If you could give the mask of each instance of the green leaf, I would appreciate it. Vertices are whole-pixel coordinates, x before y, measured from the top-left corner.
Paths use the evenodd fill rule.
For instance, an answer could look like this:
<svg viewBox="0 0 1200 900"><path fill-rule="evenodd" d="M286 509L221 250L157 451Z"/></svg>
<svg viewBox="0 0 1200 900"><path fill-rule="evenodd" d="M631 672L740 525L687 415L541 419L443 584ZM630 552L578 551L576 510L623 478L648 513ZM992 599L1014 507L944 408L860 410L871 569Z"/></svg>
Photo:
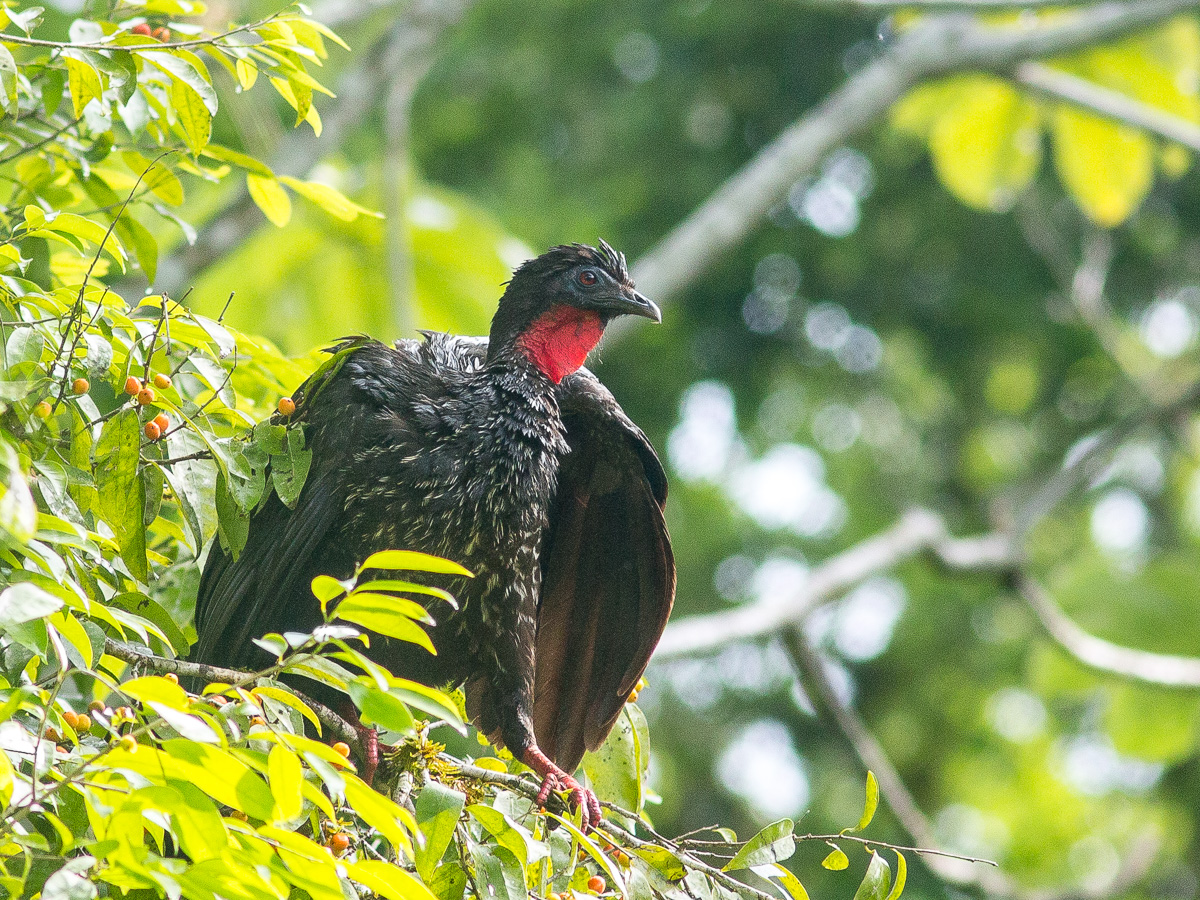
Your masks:
<svg viewBox="0 0 1200 900"><path fill-rule="evenodd" d="M286 430L286 453L271 455L271 474L273 486L280 500L289 508L294 508L308 475L312 458L312 451L304 449L305 440L302 428L291 428Z"/></svg>
<svg viewBox="0 0 1200 900"><path fill-rule="evenodd" d="M188 698L186 693L178 684L160 676L143 676L120 684L121 691L139 702L155 702L173 709L183 711L188 708Z"/></svg>
<svg viewBox="0 0 1200 900"><path fill-rule="evenodd" d="M217 144L208 144L202 155L238 166L253 174L266 178L273 178L274 174L268 166L255 158L248 155Z"/></svg>
<svg viewBox="0 0 1200 900"><path fill-rule="evenodd" d="M360 215L366 215L383 219L383 213L372 211L352 201L339 191L328 185L319 182L302 180L284 175L278 179L301 195L315 203L331 215L343 221L352 221Z"/></svg>
<svg viewBox="0 0 1200 900"><path fill-rule="evenodd" d="M382 600L373 599L384 595L351 595L339 603L335 611L335 618L356 623L374 632L422 646L432 654L436 654L434 646L426 631L411 618L405 611Z"/></svg>
<svg viewBox="0 0 1200 900"><path fill-rule="evenodd" d="M878 807L879 797L879 787L874 773L868 770L866 782L864 810L858 822L849 832L860 832L868 826L872 820Z"/></svg>
<svg viewBox="0 0 1200 900"><path fill-rule="evenodd" d="M360 712L360 717L365 725L380 725L388 730L402 734L413 734L415 729L411 714L403 702L397 697L374 686L360 681L356 681L349 684L350 695Z"/></svg>
<svg viewBox="0 0 1200 900"><path fill-rule="evenodd" d="M884 900L888 895L891 882L891 874L889 866L879 853L871 850L871 859L864 877L854 896L854 900Z"/></svg>
<svg viewBox="0 0 1200 900"><path fill-rule="evenodd" d="M411 814L386 797L374 791L360 779L349 773L345 773L345 796L348 803L361 818L391 842L393 846L404 851L410 858L413 852L411 843L405 829L415 831L416 825Z"/></svg>
<svg viewBox="0 0 1200 900"><path fill-rule="evenodd" d="M492 897L496 900L525 900L529 896L525 870L511 852L501 847L488 846L471 842L470 853L475 871L475 877L483 894Z"/></svg>
<svg viewBox="0 0 1200 900"><path fill-rule="evenodd" d="M70 50L63 54L67 70L69 91L72 101L74 114L77 119L83 117L83 111L90 101L102 97L103 89L100 73L89 63Z"/></svg>
<svg viewBox="0 0 1200 900"><path fill-rule="evenodd" d="M2 99L4 110L15 111L18 98L17 93L17 68L14 58L6 46L0 43L0 99Z"/></svg>
<svg viewBox="0 0 1200 900"><path fill-rule="evenodd" d="M886 900L899 900L906 883L907 873L907 866L905 856L898 850L893 850L897 857L897 866L895 880L890 892L887 896Z"/></svg>
<svg viewBox="0 0 1200 900"><path fill-rule="evenodd" d="M247 187L251 197L270 222L279 227L286 225L291 218L291 201L277 179L265 177L248 172L246 176Z"/></svg>
<svg viewBox="0 0 1200 900"><path fill-rule="evenodd" d="M299 757L294 752L277 743L271 750L268 756L268 781L275 803L272 820L278 823L285 823L297 817L302 809L301 783L304 779Z"/></svg>
<svg viewBox="0 0 1200 900"><path fill-rule="evenodd" d="M174 82L186 86L199 100L210 118L216 115L218 108L218 100L202 62L192 54L175 51L150 51L139 53L140 57L171 75Z"/></svg>
<svg viewBox="0 0 1200 900"><path fill-rule="evenodd" d="M764 877L777 879L784 888L791 900L809 900L809 895L797 877L785 867L775 863L753 867L756 874Z"/></svg>
<svg viewBox="0 0 1200 900"><path fill-rule="evenodd" d="M4 589L0 594L0 633L18 624L47 616L59 610L63 605L63 600L28 582L20 582Z"/></svg>
<svg viewBox="0 0 1200 900"><path fill-rule="evenodd" d="M930 135L930 150L939 179L960 199L969 206L986 211L1006 211L1035 177L1041 162L1041 132L1039 107L1001 79L992 76L976 75L956 79L959 89L956 100L940 111Z"/></svg>
<svg viewBox="0 0 1200 900"><path fill-rule="evenodd" d="M114 596L109 602L110 605L130 612L150 623L161 631L177 655L185 655L189 642L168 611L157 602L142 592L124 592Z"/></svg>
<svg viewBox="0 0 1200 900"><path fill-rule="evenodd" d="M420 710L452 726L462 734L466 734L466 726L454 701L440 690L407 679L391 678L389 684L389 693L401 699L406 705Z"/></svg>
<svg viewBox="0 0 1200 900"><path fill-rule="evenodd" d="M785 860L791 857L796 849L793 835L794 821L785 818L765 827L742 847L732 860L723 867L723 871L732 871Z"/></svg>
<svg viewBox="0 0 1200 900"><path fill-rule="evenodd" d="M223 472L218 472L215 495L215 503L218 519L218 529L222 543L229 551L231 556L236 558L244 547L248 538L249 522L249 513L236 502L228 486L228 482Z"/></svg>
<svg viewBox="0 0 1200 900"><path fill-rule="evenodd" d="M430 779L421 790L415 803L416 820L424 838L423 844L416 849L415 860L418 873L425 882L430 882L435 868L443 856L453 837L455 828L465 804L465 795Z"/></svg>
<svg viewBox="0 0 1200 900"><path fill-rule="evenodd" d="M313 725L315 732L319 737L322 733L322 727L319 719L311 708L297 696L289 691L279 687L267 685L259 685L251 690L251 694L269 698L299 713Z"/></svg>
<svg viewBox="0 0 1200 900"><path fill-rule="evenodd" d="M535 863L549 856L549 849L542 841L536 840L530 832L518 824L499 810L486 805L477 804L467 807L467 812L481 824L496 840L499 845L512 853L523 866Z"/></svg>
<svg viewBox="0 0 1200 900"><path fill-rule="evenodd" d="M198 155L207 145L211 137L212 125L212 116L203 99L189 84L176 80L171 84L171 99L177 119L187 144L193 155Z"/></svg>
<svg viewBox="0 0 1200 900"><path fill-rule="evenodd" d="M1061 104L1055 111L1052 118L1054 160L1060 177L1077 204L1095 224L1105 227L1113 227L1126 220L1142 202L1152 186L1154 171L1154 143L1142 132Z"/></svg>
<svg viewBox="0 0 1200 900"><path fill-rule="evenodd" d="M138 476L141 430L137 411L127 408L105 424L95 450L95 475L98 491L98 513L112 529L121 551L121 556L136 579L147 582L146 534L143 519L145 504L143 482Z"/></svg>
<svg viewBox="0 0 1200 900"><path fill-rule="evenodd" d="M614 727L602 745L596 751L585 754L582 764L591 786L600 798L634 812L641 812L644 799L642 792L642 770L637 738L632 720L625 707L621 712Z"/></svg>
<svg viewBox="0 0 1200 900"><path fill-rule="evenodd" d="M393 570L416 571L473 577L472 573L457 563L438 557L416 551L400 550L384 550L371 555L358 567L358 573L371 570Z"/></svg>
<svg viewBox="0 0 1200 900"><path fill-rule="evenodd" d="M438 900L427 888L398 866L376 860L364 860L354 863L344 863L350 878L388 900Z"/></svg>
<svg viewBox="0 0 1200 900"><path fill-rule="evenodd" d="M833 849L820 864L825 868L832 871L840 871L845 870L849 864L848 856L836 845L830 844Z"/></svg>

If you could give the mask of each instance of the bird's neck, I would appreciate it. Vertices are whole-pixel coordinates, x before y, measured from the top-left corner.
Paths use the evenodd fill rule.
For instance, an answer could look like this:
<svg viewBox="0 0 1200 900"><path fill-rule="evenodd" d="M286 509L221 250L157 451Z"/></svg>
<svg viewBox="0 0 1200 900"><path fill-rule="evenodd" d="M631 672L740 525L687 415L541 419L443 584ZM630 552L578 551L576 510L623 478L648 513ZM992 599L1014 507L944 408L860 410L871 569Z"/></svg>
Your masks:
<svg viewBox="0 0 1200 900"><path fill-rule="evenodd" d="M580 368L603 334L605 323L598 313L564 305L555 305L535 319L515 341L515 348L524 355L548 378L556 384Z"/></svg>

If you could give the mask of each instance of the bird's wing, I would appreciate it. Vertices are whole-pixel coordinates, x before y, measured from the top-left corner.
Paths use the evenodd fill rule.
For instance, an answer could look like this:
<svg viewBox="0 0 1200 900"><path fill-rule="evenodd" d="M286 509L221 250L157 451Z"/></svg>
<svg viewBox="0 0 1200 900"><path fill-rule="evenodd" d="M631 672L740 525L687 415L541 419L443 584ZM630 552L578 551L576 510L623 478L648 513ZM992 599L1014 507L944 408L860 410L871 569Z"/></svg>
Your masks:
<svg viewBox="0 0 1200 900"><path fill-rule="evenodd" d="M675 567L663 513L666 496L666 474L647 439L590 371L581 370L560 385L559 400L571 450L561 462L556 499L542 554L543 583L538 615L534 723L538 746L568 772L577 766L586 750L601 745L641 676L665 626L674 600Z"/></svg>
<svg viewBox="0 0 1200 900"><path fill-rule="evenodd" d="M365 426L376 403L345 364L358 352L391 354L397 352L362 337L343 341L295 394L297 408L293 420L303 423L314 463L294 509L288 509L273 492L254 513L247 544L235 560L214 540L200 581L196 609L197 642L191 658L213 664L245 666L255 662L253 639L287 621L294 629L308 629L320 623L309 585L316 574L355 563L352 559L338 561L336 532L344 510L345 492L343 473L346 446L354 446L354 433Z"/></svg>

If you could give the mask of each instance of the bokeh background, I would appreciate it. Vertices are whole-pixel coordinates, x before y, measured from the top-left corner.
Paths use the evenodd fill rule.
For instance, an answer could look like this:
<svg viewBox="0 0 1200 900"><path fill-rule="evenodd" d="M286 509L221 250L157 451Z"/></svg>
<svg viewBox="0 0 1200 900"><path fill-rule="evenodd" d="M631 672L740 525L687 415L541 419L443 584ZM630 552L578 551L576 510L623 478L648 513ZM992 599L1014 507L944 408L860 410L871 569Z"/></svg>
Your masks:
<svg viewBox="0 0 1200 900"><path fill-rule="evenodd" d="M1066 109L990 75L926 85L791 185L757 227L663 300L665 321L612 334L592 364L664 457L672 482L669 516L680 572L675 619L800 602L827 560L895 527L907 511L962 538L1015 535L1027 584L1008 563L958 566L912 551L816 598L801 627L806 672L781 632L671 654L652 665L640 702L652 726L656 826L668 835L719 822L745 835L784 815L817 834L855 821L862 804L865 734L911 794L919 817L900 822L886 800L872 833L999 861L1006 880L948 882L913 863L911 896L1196 897L1199 888L1200 690L1148 684L1142 656L1127 677L1088 667L1051 638L1030 601L1042 597L1094 637L1154 654L1200 655L1200 423L1189 397L1200 372L1200 180L1184 147ZM267 221L238 185L194 189L180 215L197 233L162 225L175 250L161 262L156 286L212 315L230 302L226 319L300 357L350 332L395 339L425 327L482 334L511 267L554 243L606 239L636 262L792 123L890 49L912 20L881 4L751 0L417 0L410 2L313 3L353 49L333 52L323 79L339 96L317 100L325 131L319 140L266 91L229 99L215 123L214 140L271 161L276 170L325 181L387 217L342 222L297 197L283 228ZM1200 27L1193 15L1061 66L1192 125L1199 119ZM850 896L855 884L818 867L827 847L804 844L792 863L814 897ZM210 3L212 25L265 15L277 0ZM1031 14L1002 3L1001 25Z"/></svg>

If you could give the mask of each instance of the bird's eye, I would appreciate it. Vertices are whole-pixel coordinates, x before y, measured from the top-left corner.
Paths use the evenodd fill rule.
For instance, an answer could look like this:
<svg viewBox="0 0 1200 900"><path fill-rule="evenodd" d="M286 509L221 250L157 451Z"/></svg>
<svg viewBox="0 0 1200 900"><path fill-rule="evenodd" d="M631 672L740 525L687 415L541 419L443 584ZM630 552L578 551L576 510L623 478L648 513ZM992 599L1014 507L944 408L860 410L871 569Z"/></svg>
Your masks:
<svg viewBox="0 0 1200 900"><path fill-rule="evenodd" d="M598 277L595 271L589 269L585 269L578 274L577 279L580 284L586 287L594 286L598 281Z"/></svg>

